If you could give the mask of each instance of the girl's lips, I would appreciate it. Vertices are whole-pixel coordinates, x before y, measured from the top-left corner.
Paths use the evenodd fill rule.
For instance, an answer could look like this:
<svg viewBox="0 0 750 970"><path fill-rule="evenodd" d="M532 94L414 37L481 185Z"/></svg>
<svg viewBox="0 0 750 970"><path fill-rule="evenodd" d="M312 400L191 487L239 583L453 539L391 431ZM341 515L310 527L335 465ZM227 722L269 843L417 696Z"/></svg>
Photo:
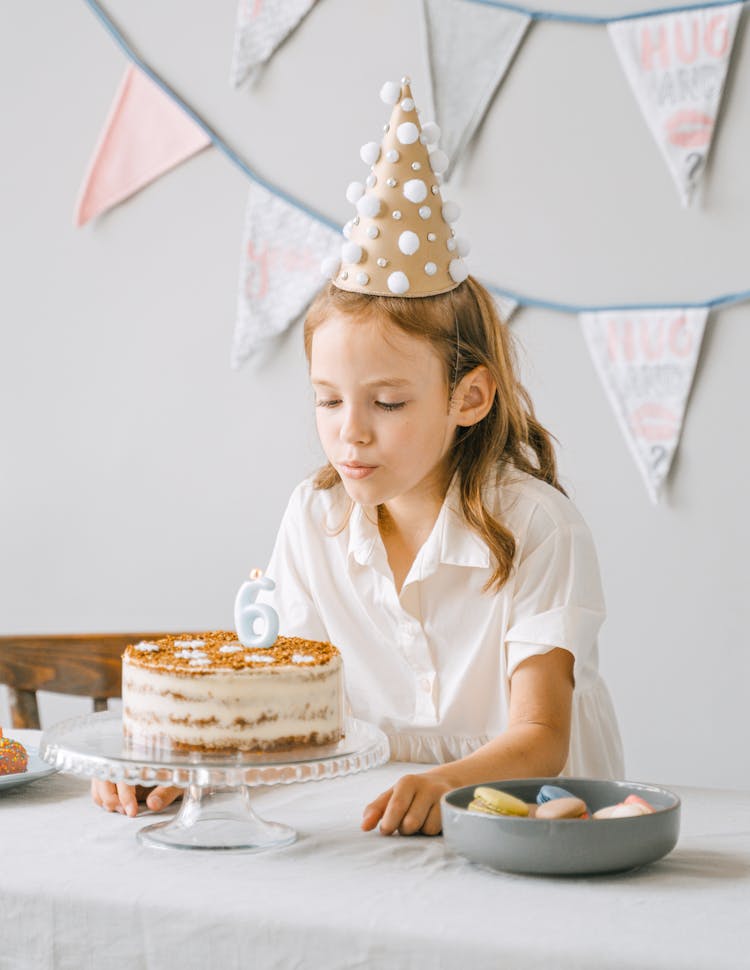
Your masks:
<svg viewBox="0 0 750 970"><path fill-rule="evenodd" d="M339 466L340 473L351 479L361 479L367 477L375 471L377 466L366 465L358 463L341 463Z"/></svg>

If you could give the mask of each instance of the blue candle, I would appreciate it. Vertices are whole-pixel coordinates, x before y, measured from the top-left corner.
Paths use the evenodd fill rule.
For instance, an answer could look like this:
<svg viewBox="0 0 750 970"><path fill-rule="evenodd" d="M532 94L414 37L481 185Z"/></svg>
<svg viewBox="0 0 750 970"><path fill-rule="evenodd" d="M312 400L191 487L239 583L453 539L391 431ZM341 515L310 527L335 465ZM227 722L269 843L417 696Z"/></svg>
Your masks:
<svg viewBox="0 0 750 970"><path fill-rule="evenodd" d="M234 621L238 638L244 647L265 649L271 647L277 638L279 627L279 617L275 610L267 604L258 604L254 601L261 590L273 590L276 584L270 579L263 576L262 571L255 569L250 573L250 579L242 584L235 598L234 611ZM262 621L260 632L256 632L255 626L257 619Z"/></svg>

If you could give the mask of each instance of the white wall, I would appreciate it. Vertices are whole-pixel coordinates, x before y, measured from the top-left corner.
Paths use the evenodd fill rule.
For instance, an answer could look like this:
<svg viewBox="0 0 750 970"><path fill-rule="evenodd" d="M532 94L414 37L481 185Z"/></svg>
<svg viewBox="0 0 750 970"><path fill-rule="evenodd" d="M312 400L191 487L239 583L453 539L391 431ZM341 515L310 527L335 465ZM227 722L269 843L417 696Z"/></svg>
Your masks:
<svg viewBox="0 0 750 970"><path fill-rule="evenodd" d="M205 151L83 231L70 225L77 189L126 62L83 3L5 1L0 7L0 112L4 150L0 197L0 302L0 628L4 633L208 628L230 624L234 589L251 566L265 563L288 492L319 463L298 324L262 369L229 370L246 180L216 149ZM652 508L600 387L574 317L525 309L513 325L524 346L522 368L541 417L560 440L563 477L597 539L610 611L601 642L602 663L621 718L630 778L750 788L745 716L750 678L745 552L750 533L741 505L750 464L744 449L750 309L748 303L712 316L667 500ZM746 241L750 210L749 43L741 30L702 207L684 211L617 64L605 29L540 22L533 27L472 151L454 176L452 194L464 207L461 229L473 242L472 269L480 277L539 297L587 303L698 300L750 286ZM264 176L336 219L349 217L343 187L360 173L358 145L377 136L385 117L377 93L383 80L411 73L417 102L428 104L418 0L321 0L254 87L233 91L228 84L235 0L109 0L108 8L146 59ZM42 712L47 722L79 708L47 697ZM546 0L547 9L587 11L581 0ZM617 13L644 9L637 0L620 0ZM0 722L7 721L6 699L0 696Z"/></svg>

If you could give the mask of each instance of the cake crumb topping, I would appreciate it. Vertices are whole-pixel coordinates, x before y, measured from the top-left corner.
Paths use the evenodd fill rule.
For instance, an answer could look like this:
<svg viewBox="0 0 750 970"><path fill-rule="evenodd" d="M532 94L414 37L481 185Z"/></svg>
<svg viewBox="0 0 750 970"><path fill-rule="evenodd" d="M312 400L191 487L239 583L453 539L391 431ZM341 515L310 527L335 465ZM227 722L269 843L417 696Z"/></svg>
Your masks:
<svg viewBox="0 0 750 970"><path fill-rule="evenodd" d="M244 669L248 667L266 667L303 664L307 666L325 665L340 653L332 644L298 637L279 637L271 647L249 654L237 649L238 643L235 631L215 631L210 633L166 635L149 643L148 649L144 651L143 644L134 644L126 647L122 658L131 664L151 669L173 670L177 669L199 676L203 673L220 669Z"/></svg>

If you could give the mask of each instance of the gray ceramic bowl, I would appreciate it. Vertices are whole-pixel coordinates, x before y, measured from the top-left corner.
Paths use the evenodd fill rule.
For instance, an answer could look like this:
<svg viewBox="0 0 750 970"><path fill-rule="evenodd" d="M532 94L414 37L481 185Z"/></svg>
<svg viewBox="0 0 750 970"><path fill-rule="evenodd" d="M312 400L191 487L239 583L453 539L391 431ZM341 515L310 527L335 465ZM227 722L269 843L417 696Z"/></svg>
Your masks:
<svg viewBox="0 0 750 970"><path fill-rule="evenodd" d="M553 875L579 875L621 871L645 865L666 855L678 842L681 799L666 789L639 783L564 777L547 777L482 783L533 803L540 786L549 784L564 788L585 801L591 812L621 802L630 794L637 794L657 809L653 814L627 818L576 820L551 820L483 814L466 809L477 785L456 789L444 795L441 801L444 841L451 849L473 861L496 869L519 873Z"/></svg>

